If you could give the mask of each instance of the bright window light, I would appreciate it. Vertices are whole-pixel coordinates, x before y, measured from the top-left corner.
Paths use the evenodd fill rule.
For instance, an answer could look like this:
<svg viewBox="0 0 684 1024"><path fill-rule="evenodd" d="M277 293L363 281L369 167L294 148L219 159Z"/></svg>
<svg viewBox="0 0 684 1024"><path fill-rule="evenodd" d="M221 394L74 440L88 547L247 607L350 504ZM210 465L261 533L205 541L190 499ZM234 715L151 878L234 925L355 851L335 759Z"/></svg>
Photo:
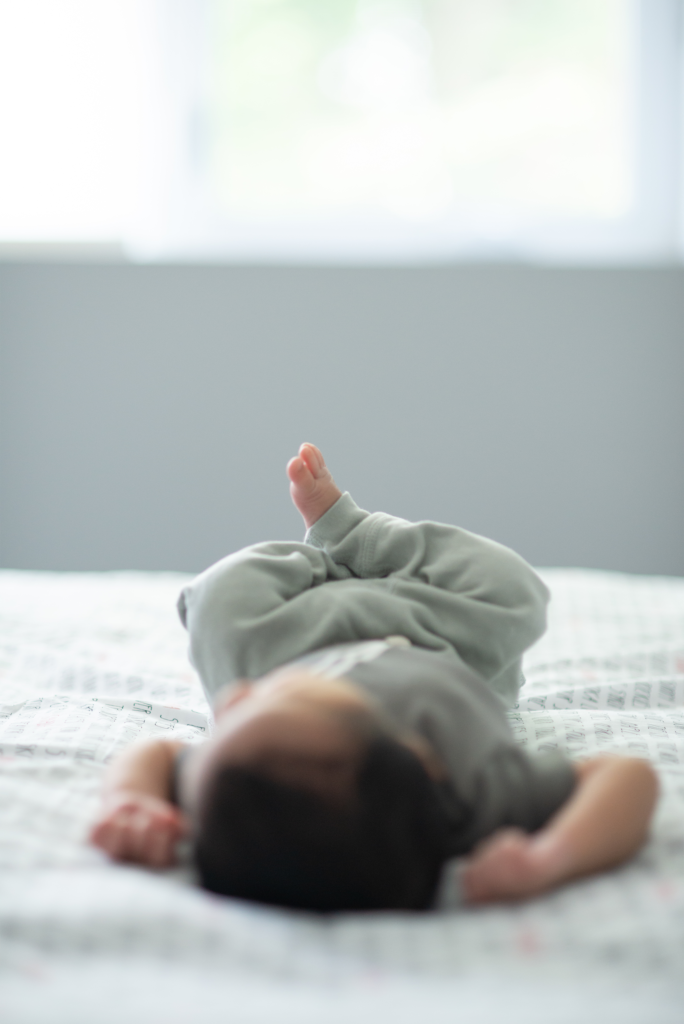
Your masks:
<svg viewBox="0 0 684 1024"><path fill-rule="evenodd" d="M0 243L115 242L135 258L394 260L521 257L600 261L680 258L682 116L682 0L0 0Z"/></svg>
<svg viewBox="0 0 684 1024"><path fill-rule="evenodd" d="M135 0L0 0L0 237L5 240L30 241L87 241L120 240L140 217L152 140L148 130L146 105L151 97L151 74L140 3Z"/></svg>
<svg viewBox="0 0 684 1024"><path fill-rule="evenodd" d="M214 0L208 112L211 137L210 178L225 213L263 218L368 211L420 223L461 213L520 219L520 215L613 218L626 214L632 199L630 71L633 10L631 0L361 0L347 3L312 0Z"/></svg>

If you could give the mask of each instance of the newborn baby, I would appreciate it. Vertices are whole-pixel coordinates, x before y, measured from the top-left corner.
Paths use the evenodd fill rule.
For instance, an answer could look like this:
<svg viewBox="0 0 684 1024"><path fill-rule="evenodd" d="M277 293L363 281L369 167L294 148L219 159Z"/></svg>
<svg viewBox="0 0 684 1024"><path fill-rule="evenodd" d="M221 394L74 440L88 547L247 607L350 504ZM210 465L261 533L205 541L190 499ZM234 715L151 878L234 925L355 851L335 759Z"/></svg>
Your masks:
<svg viewBox="0 0 684 1024"><path fill-rule="evenodd" d="M337 487L317 447L306 443L288 465L291 495L308 528L304 542L268 542L234 553L202 573L180 594L179 611L190 638L190 656L215 711L212 738L196 747L160 740L129 748L108 769L101 814L90 839L113 857L161 868L173 863L178 839L189 837L202 884L215 892L266 903L317 911L430 908L434 903L445 863L458 856L463 897L470 902L523 898L624 861L644 842L658 787L649 763L634 758L600 757L574 764L561 754L529 755L516 745L505 718L521 684L521 653L543 633L548 592L534 571L512 551L461 529L431 522L415 523L361 510Z"/></svg>

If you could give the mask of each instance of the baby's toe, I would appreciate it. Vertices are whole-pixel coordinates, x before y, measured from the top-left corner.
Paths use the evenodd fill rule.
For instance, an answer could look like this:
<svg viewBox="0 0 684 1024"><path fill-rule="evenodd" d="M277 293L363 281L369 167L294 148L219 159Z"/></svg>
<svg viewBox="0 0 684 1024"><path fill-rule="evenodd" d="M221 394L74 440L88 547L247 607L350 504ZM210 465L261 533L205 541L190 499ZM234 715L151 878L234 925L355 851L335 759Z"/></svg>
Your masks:
<svg viewBox="0 0 684 1024"><path fill-rule="evenodd" d="M325 461L321 452L316 446L310 443L305 443L300 446L299 454L300 458L304 461L314 478L318 478L326 468Z"/></svg>
<svg viewBox="0 0 684 1024"><path fill-rule="evenodd" d="M293 487L299 490L308 491L316 484L312 473L309 467L302 457L298 455L292 458L287 465L287 473Z"/></svg>

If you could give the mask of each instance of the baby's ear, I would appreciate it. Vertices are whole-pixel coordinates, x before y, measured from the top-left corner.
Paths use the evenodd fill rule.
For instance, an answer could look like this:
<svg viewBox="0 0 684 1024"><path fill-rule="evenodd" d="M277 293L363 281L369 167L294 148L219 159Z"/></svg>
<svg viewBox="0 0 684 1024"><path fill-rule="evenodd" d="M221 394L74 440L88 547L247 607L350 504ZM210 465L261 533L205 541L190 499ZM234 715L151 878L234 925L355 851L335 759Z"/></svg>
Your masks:
<svg viewBox="0 0 684 1024"><path fill-rule="evenodd" d="M213 711L215 720L219 720L226 711L245 698L249 693L251 689L251 682L248 680L238 680L225 686L219 690L215 698L213 706Z"/></svg>
<svg viewBox="0 0 684 1024"><path fill-rule="evenodd" d="M448 777L445 766L430 743L425 738L414 732L408 732L399 736L399 742L410 750L418 757L429 776L438 782Z"/></svg>

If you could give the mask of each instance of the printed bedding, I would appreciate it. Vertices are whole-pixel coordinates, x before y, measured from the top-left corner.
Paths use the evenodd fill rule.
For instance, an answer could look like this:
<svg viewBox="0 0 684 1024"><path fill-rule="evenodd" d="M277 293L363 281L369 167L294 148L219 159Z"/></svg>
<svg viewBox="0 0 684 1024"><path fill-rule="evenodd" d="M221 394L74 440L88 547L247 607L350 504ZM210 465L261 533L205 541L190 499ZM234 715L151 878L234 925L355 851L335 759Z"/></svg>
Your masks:
<svg viewBox="0 0 684 1024"><path fill-rule="evenodd" d="M526 685L510 721L521 743L536 751L560 747L575 757L613 750L651 758L660 771L662 794L650 842L636 860L616 872L567 886L555 894L523 904L471 910L449 908L427 915L348 915L324 920L212 897L196 888L187 869L157 873L113 864L84 843L106 758L137 737L168 735L195 743L206 733L208 709L185 654L186 639L173 607L185 577L177 574L78 574L0 572L0 1019L6 1024L163 1021L294 1022L390 1021L471 1022L623 1022L667 1024L684 1021L684 580L569 570L547 570L543 574L553 593L549 632L526 657Z"/></svg>

